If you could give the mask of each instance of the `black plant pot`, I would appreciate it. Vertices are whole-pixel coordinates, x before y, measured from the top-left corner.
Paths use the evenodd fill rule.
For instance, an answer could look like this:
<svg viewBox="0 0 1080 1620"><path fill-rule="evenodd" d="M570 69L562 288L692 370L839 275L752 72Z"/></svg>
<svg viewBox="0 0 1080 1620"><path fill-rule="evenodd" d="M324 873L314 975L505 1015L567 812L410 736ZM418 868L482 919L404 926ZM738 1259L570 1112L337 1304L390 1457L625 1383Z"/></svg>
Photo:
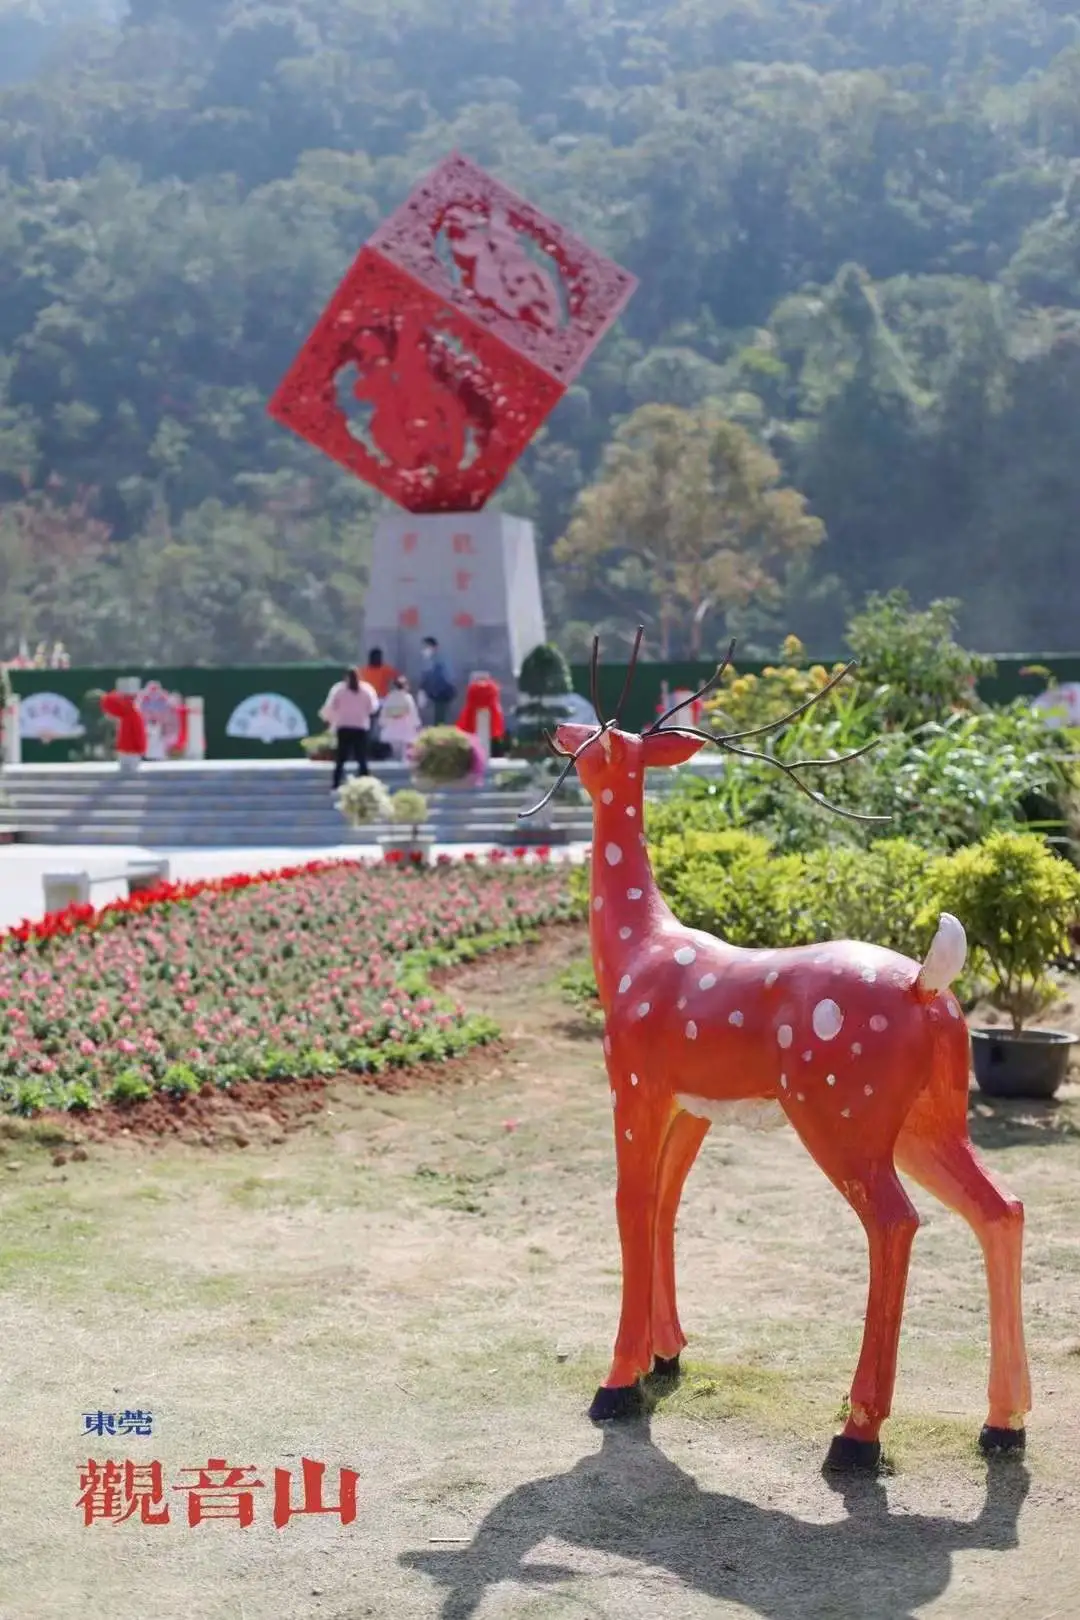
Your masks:
<svg viewBox="0 0 1080 1620"><path fill-rule="evenodd" d="M1018 1032L1002 1029L971 1029L974 1072L979 1088L985 1095L1004 1098L1051 1099L1067 1078L1072 1045L1078 1040L1077 1034L1057 1030L1027 1029Z"/></svg>

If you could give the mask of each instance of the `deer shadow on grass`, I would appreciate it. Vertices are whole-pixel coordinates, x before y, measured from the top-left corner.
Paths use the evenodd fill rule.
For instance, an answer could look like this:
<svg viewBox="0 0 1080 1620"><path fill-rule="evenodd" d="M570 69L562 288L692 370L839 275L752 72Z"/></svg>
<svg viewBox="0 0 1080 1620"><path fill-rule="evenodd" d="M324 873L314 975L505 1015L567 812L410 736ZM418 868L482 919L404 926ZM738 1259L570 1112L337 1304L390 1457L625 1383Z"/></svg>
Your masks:
<svg viewBox="0 0 1080 1620"><path fill-rule="evenodd" d="M1014 1147L1072 1146L1080 1142L1080 1107L1076 1098L1037 1100L991 1099L973 1092L969 1108L968 1126L972 1141L981 1154Z"/></svg>
<svg viewBox="0 0 1080 1620"><path fill-rule="evenodd" d="M658 1571L718 1602L737 1603L762 1620L905 1620L949 1589L954 1553L972 1549L1003 1551L1018 1546L1018 1516L1031 1482L1024 1466L1012 1458L987 1465L985 1502L976 1519L890 1513L886 1486L877 1478L844 1475L834 1486L843 1499L847 1517L829 1524L810 1523L778 1508L762 1507L722 1493L704 1490L655 1446L648 1420L606 1429L600 1450L579 1461L570 1471L518 1486L489 1512L469 1546L459 1551L415 1551L401 1554L402 1565L425 1574L446 1590L440 1620L468 1620L477 1613L488 1590L505 1581L532 1588L568 1581L580 1572L557 1563L528 1561L532 1550L549 1539L641 1563L655 1582Z"/></svg>

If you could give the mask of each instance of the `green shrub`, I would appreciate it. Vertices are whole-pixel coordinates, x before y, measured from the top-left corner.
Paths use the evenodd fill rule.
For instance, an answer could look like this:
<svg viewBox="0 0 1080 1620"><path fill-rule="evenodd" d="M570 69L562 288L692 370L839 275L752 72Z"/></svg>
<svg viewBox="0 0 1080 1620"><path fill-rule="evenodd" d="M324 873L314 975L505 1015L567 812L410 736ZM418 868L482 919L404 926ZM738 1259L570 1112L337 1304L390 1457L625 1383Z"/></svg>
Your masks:
<svg viewBox="0 0 1080 1620"><path fill-rule="evenodd" d="M119 1074L107 1094L108 1100L113 1103L128 1104L149 1099L152 1094L150 1086L137 1069L128 1069Z"/></svg>
<svg viewBox="0 0 1080 1620"><path fill-rule="evenodd" d="M534 648L523 660L517 683L521 693L527 697L545 697L562 695L573 691L570 669L560 649L551 644L541 644Z"/></svg>
<svg viewBox="0 0 1080 1620"><path fill-rule="evenodd" d="M1066 826L1072 781L1062 736L1048 731L1024 700L975 714L958 712L909 732L893 730L882 735L871 754L832 770L803 771L804 780L839 806L862 814L891 817L886 833L941 853L976 842L998 830L1012 828L1037 815L1042 826ZM653 837L686 828L713 829L740 826L764 833L778 851L805 851L830 845L866 846L882 837L883 827L848 821L815 806L775 767L733 759L711 780L684 773L667 802L647 805L646 826ZM784 762L835 755L861 742L846 729L842 716L820 719L811 714L788 729L773 748Z"/></svg>
<svg viewBox="0 0 1080 1620"><path fill-rule="evenodd" d="M1031 833L999 832L975 847L960 850L936 863L932 883L936 903L963 922L977 965L989 974L991 1001L1010 1016L1015 1031L1053 1000L1057 993L1048 975L1055 962L1071 953L1070 930L1080 917L1080 873L1052 853L1044 840Z"/></svg>
<svg viewBox="0 0 1080 1620"><path fill-rule="evenodd" d="M200 1090L201 1082L192 1068L187 1065L178 1063L168 1066L158 1083L158 1089L172 1096L181 1097L195 1094Z"/></svg>
<svg viewBox="0 0 1080 1620"><path fill-rule="evenodd" d="M393 794L391 801L392 820L398 825L409 826L415 838L420 825L426 821L429 808L427 798L416 789L402 789Z"/></svg>
<svg viewBox="0 0 1080 1620"><path fill-rule="evenodd" d="M981 707L975 691L977 679L995 672L993 660L963 649L955 639L957 601L939 598L922 611L913 609L906 591L897 589L885 594L870 595L863 610L849 621L846 639L859 664L858 679L861 685L878 691L880 724L909 728L944 717L953 709L968 711Z"/></svg>
<svg viewBox="0 0 1080 1620"><path fill-rule="evenodd" d="M475 769L475 759L473 743L469 735L454 726L435 726L422 731L414 744L412 754L412 765L416 781L434 786L454 784L465 780Z"/></svg>

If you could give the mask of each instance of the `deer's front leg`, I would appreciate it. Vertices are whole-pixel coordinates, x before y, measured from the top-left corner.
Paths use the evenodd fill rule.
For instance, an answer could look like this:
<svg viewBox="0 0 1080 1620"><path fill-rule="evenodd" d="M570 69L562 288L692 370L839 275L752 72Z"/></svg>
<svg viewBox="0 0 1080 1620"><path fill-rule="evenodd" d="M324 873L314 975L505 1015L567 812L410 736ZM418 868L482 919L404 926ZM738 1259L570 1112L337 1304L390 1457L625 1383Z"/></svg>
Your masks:
<svg viewBox="0 0 1080 1620"><path fill-rule="evenodd" d="M679 1319L676 1302L675 1246L675 1224L686 1179L710 1127L710 1122L680 1110L671 1119L663 1145L658 1174L656 1240L652 1313L652 1349L656 1359L653 1371L660 1375L674 1376L678 1374L678 1358L686 1342Z"/></svg>
<svg viewBox="0 0 1080 1620"><path fill-rule="evenodd" d="M633 1415L640 1407L639 1379L652 1368L651 1332L658 1181L661 1152L671 1110L670 1097L651 1095L637 1073L609 1062L615 1130L617 1169L616 1208L622 1259L622 1306L612 1365L606 1383L597 1391L588 1415L597 1422Z"/></svg>

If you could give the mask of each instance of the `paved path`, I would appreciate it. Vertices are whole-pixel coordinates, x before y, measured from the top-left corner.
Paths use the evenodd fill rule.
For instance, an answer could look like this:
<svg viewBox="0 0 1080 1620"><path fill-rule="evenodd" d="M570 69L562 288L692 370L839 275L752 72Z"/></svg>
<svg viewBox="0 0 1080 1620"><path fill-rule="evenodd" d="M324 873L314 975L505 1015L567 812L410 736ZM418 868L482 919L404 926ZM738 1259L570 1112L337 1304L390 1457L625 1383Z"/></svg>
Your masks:
<svg viewBox="0 0 1080 1620"><path fill-rule="evenodd" d="M169 859L171 878L186 880L271 870L317 860L379 858L379 846L356 845L310 848L285 848L148 850L134 846L75 845L71 846L17 845L0 847L0 930L44 915L43 876L47 873L86 871L92 875L124 869L127 863L161 857ZM105 904L124 893L124 884L102 884L94 890L94 903ZM436 854L444 851L457 859L470 850L485 856L491 845L437 845ZM579 844L557 852L560 857L580 861L587 846Z"/></svg>

